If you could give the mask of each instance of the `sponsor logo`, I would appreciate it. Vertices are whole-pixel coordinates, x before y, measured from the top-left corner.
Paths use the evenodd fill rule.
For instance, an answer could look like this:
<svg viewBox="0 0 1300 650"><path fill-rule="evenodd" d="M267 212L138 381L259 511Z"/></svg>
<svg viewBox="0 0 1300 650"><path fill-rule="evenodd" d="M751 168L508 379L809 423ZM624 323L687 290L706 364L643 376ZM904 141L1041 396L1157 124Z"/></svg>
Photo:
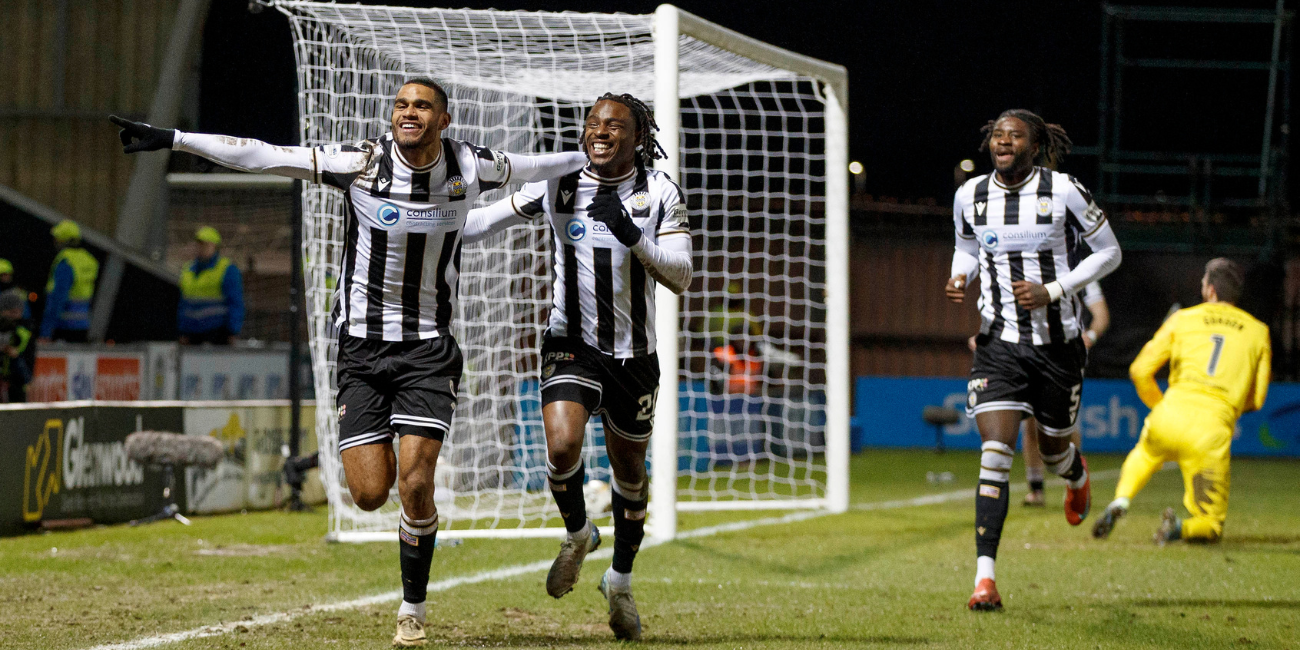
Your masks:
<svg viewBox="0 0 1300 650"><path fill-rule="evenodd" d="M545 355L544 362L555 362L572 361L576 358L575 354L567 352L550 352Z"/></svg>
<svg viewBox="0 0 1300 650"><path fill-rule="evenodd" d="M543 367L541 374L541 378L544 380L548 379L553 376L556 369L556 364L548 364Z"/></svg>
<svg viewBox="0 0 1300 650"><path fill-rule="evenodd" d="M462 196L466 193L467 187L465 180L461 175L449 177L446 182L449 196Z"/></svg>
<svg viewBox="0 0 1300 650"><path fill-rule="evenodd" d="M1085 212L1085 222L1091 224L1097 224L1105 218L1104 211L1095 203L1090 203L1088 208Z"/></svg>
<svg viewBox="0 0 1300 650"><path fill-rule="evenodd" d="M648 192L644 191L640 191L633 194L630 199L630 203L635 210L644 210L650 203L650 196Z"/></svg>
<svg viewBox="0 0 1300 650"><path fill-rule="evenodd" d="M983 497L987 497L996 499L1000 497L1001 487L996 486L981 484L979 488L979 495Z"/></svg>
<svg viewBox="0 0 1300 650"><path fill-rule="evenodd" d="M421 210L405 210L405 216L412 222L438 226L455 224L458 216L458 211L454 209L446 209L433 208Z"/></svg>
<svg viewBox="0 0 1300 650"><path fill-rule="evenodd" d="M338 418L340 422L345 418L346 414L346 404L339 406L338 413Z"/></svg>
<svg viewBox="0 0 1300 650"><path fill-rule="evenodd" d="M999 239L997 233L992 231L985 231L982 236L982 242L985 247L989 249L995 249L998 247Z"/></svg>
<svg viewBox="0 0 1300 650"><path fill-rule="evenodd" d="M337 157L341 152L341 145L335 144L327 145L322 148L323 152L327 157L332 159Z"/></svg>
<svg viewBox="0 0 1300 650"><path fill-rule="evenodd" d="M580 218L573 218L565 226L565 231L570 240L574 242L582 240L586 234L586 227Z"/></svg>
<svg viewBox="0 0 1300 650"><path fill-rule="evenodd" d="M973 392L985 389L988 385L988 378L976 378L978 379L973 379L968 382L968 392Z"/></svg>
<svg viewBox="0 0 1300 650"><path fill-rule="evenodd" d="M412 546L419 547L419 541L416 537L406 530L402 528L399 528L399 537L402 542Z"/></svg>
<svg viewBox="0 0 1300 650"><path fill-rule="evenodd" d="M1039 197L1036 208L1038 216L1048 216L1052 214L1053 210L1053 203L1050 197Z"/></svg>
<svg viewBox="0 0 1300 650"><path fill-rule="evenodd" d="M688 207L684 204L677 204L672 209L669 216L670 220L677 221L684 223L688 220Z"/></svg>
<svg viewBox="0 0 1300 650"><path fill-rule="evenodd" d="M492 152L492 153L495 164L495 171L499 173L504 172L505 169L508 163L504 153L497 151Z"/></svg>
<svg viewBox="0 0 1300 650"><path fill-rule="evenodd" d="M1006 231L1002 233L1001 237L1009 241L1025 241L1044 240L1049 238L1049 231L1036 229L1034 230L1022 230Z"/></svg>
<svg viewBox="0 0 1300 650"><path fill-rule="evenodd" d="M390 204L385 203L377 211L376 217L380 224L387 227L395 226L400 220L401 212L398 208Z"/></svg>

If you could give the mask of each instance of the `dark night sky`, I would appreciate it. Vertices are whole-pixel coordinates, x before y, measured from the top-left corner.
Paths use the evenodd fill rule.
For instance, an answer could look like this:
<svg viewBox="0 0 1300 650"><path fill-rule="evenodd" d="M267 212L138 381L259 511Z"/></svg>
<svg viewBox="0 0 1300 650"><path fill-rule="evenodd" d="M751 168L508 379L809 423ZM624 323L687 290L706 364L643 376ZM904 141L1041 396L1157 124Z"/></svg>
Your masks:
<svg viewBox="0 0 1300 650"><path fill-rule="evenodd" d="M1008 107L1029 108L1066 127L1077 145L1094 145L1097 139L1102 8L1099 2L945 2L922 0L865 2L681 1L678 6L702 17L776 45L846 66L850 72L851 157L866 165L868 191L882 196L947 198L951 194L953 165L970 156L985 170L988 160L977 153L980 125ZM281 143L294 141L293 61L287 20L274 9L251 15L243 1L214 1L205 32L199 127L203 131L244 135ZM1266 73L1179 72L1129 77L1127 140L1146 148L1258 153L1262 136ZM1133 55L1267 60L1272 26L1179 26L1171 28L1134 28L1129 37ZM630 0L615 3L578 0L457 2L471 8L594 11L653 12L658 2ZM1274 0L1145 1L1141 5L1273 7ZM1095 159L1077 156L1064 167L1089 183ZM365 2L369 4L422 4L414 2Z"/></svg>

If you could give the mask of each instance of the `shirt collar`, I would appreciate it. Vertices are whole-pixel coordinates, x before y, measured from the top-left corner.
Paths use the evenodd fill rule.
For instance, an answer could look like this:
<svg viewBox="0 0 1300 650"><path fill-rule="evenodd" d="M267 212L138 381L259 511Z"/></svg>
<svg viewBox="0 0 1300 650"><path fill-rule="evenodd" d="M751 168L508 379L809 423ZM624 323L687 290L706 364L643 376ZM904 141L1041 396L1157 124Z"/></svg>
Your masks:
<svg viewBox="0 0 1300 650"><path fill-rule="evenodd" d="M992 175L993 183L998 187L1005 190L1017 190L1027 185L1030 181L1034 180L1041 171L1040 167L1035 166L1030 174L1021 182L1011 186L1005 185L1000 181L996 170Z"/></svg>

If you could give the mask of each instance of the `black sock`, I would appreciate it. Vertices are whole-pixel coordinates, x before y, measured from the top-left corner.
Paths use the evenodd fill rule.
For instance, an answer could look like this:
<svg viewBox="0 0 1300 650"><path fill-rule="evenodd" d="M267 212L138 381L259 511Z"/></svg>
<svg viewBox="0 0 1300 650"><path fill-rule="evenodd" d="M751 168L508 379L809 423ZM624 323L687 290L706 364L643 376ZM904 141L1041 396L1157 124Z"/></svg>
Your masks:
<svg viewBox="0 0 1300 650"><path fill-rule="evenodd" d="M1030 490L1035 492L1044 490L1044 481L1040 479L1038 480L1034 480L1028 481L1028 483Z"/></svg>
<svg viewBox="0 0 1300 650"><path fill-rule="evenodd" d="M402 513L399 528L399 549L404 601L414 604L422 603L426 600L431 563L435 547L438 518L436 514L428 520L411 521Z"/></svg>
<svg viewBox="0 0 1300 650"><path fill-rule="evenodd" d="M977 556L986 556L996 559L1001 533L1009 509L1009 481L1000 481L980 480L976 500L976 538Z"/></svg>
<svg viewBox="0 0 1300 650"><path fill-rule="evenodd" d="M1070 466L1066 473L1059 475L1067 481L1076 481L1082 477L1084 470L1082 454L1076 449Z"/></svg>
<svg viewBox="0 0 1300 650"><path fill-rule="evenodd" d="M644 536L644 529L647 505L647 501L644 497L635 501L627 499L616 490L612 496L612 505L615 533L614 551L612 561L612 568L619 573L630 573L637 553Z"/></svg>
<svg viewBox="0 0 1300 650"><path fill-rule="evenodd" d="M581 531L587 521L584 492L585 469L580 461L571 474L557 481L555 472L549 475L548 480L553 497L564 521L566 530L571 533Z"/></svg>

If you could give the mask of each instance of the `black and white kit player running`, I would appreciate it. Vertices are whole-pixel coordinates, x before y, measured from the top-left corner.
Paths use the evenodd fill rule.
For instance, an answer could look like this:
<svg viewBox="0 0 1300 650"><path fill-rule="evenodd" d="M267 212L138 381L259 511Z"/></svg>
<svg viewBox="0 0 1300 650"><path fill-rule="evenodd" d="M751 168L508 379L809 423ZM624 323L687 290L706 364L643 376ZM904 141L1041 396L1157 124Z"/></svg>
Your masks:
<svg viewBox="0 0 1300 650"><path fill-rule="evenodd" d="M653 136L657 127L644 104L630 95L605 94L595 103L586 120L582 144L591 161L582 171L540 183L529 184L509 198L470 214L466 238L484 237L509 226L547 218L554 233L555 266L554 299L542 351L541 388L551 490L569 532L547 578L547 592L557 599L573 589L585 556L600 544L599 532L587 519L583 490L585 476L581 453L586 422L595 413L603 417L607 450L613 476L614 551L611 568L603 575L599 588L609 601L609 625L619 639L639 639L642 629L630 585L633 562L643 537L647 504L646 455L660 379L655 336L655 288L660 283L679 295L687 289L692 277L692 247L684 195L678 185L662 173L646 168L661 153Z"/></svg>
<svg viewBox="0 0 1300 650"><path fill-rule="evenodd" d="M339 448L352 500L364 511L383 506L396 480L402 507L399 529L400 565L404 592L394 646L424 645L425 598L438 521L433 498L436 461L455 409L457 386L462 374L462 355L449 330L456 307L460 255L465 222L479 193L515 181L532 181L562 176L581 168L587 160L580 152L520 157L441 137L450 122L446 92L433 80L418 78L404 84L395 98L391 119L392 131L374 140L315 147L278 147L253 140L166 130L115 118L127 153L169 148L195 154L231 168L280 175L329 185L343 191L347 210L344 251L334 317L340 333L337 365ZM391 446L394 435L400 436L400 463Z"/></svg>
<svg viewBox="0 0 1300 650"><path fill-rule="evenodd" d="M960 304L973 274L979 270L981 326L968 388L968 413L974 417L982 439L980 480L976 500L977 585L967 607L983 611L1002 607L995 583L994 564L1009 503L1009 475L1021 420L1032 415L1038 423L1038 444L1045 465L1068 482L1064 510L1069 524L1078 525L1089 514L1090 486L1085 460L1070 439L1076 428L1086 357L1078 291L1119 267L1121 251L1102 210L1074 178L1052 170L1069 149L1070 142L1063 129L1026 110L1008 110L984 127L986 137L980 149L989 149L996 172L969 180L958 189L954 203L956 245L946 295ZM1072 266L1069 256L1080 238L1094 251Z"/></svg>

